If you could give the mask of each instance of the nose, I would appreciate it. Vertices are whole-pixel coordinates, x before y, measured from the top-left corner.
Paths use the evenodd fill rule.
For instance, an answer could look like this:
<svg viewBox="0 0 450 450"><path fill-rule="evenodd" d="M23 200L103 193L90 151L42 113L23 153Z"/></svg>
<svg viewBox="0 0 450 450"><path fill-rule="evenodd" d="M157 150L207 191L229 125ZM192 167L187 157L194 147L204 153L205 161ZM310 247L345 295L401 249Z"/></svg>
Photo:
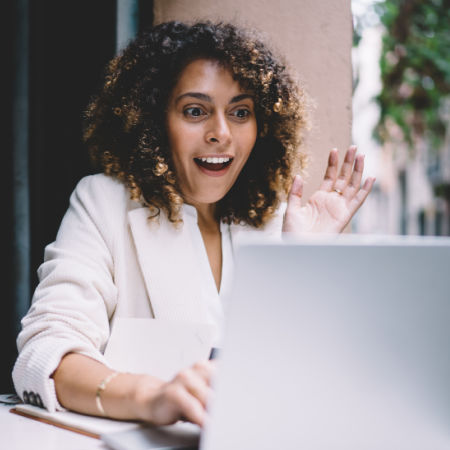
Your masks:
<svg viewBox="0 0 450 450"><path fill-rule="evenodd" d="M213 144L217 144L226 145L231 142L231 131L227 120L224 114L214 114L208 121L207 125L207 129L205 133L205 139L208 143Z"/></svg>

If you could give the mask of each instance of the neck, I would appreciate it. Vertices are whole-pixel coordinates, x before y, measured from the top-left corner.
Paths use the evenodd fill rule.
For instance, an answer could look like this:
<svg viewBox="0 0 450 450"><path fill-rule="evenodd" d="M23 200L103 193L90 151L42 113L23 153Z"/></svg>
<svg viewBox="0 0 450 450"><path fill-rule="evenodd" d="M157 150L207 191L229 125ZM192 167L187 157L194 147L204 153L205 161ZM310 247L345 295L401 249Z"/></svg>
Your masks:
<svg viewBox="0 0 450 450"><path fill-rule="evenodd" d="M196 208L197 214L197 222L201 230L205 230L216 231L218 228L219 224L215 216L215 212L216 204L191 204Z"/></svg>

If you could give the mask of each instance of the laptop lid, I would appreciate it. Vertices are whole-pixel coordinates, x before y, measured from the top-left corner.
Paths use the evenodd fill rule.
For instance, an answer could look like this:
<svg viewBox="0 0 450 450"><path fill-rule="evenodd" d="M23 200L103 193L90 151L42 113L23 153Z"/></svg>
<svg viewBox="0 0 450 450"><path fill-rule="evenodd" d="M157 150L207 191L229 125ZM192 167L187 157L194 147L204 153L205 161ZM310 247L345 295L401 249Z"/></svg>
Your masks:
<svg viewBox="0 0 450 450"><path fill-rule="evenodd" d="M269 245L255 243L240 248L236 256L235 286L228 302L224 341L220 354L218 374L214 384L215 394L210 407L210 419L201 438L200 450L243 449L382 449L450 449L450 238L372 238L353 236L343 236L339 238Z"/></svg>

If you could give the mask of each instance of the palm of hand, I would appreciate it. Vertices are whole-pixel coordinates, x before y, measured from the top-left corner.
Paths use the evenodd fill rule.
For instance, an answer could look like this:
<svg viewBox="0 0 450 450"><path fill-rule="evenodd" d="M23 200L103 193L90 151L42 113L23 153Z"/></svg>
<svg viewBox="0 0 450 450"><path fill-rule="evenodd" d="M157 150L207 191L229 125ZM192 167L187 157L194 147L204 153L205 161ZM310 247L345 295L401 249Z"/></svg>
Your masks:
<svg viewBox="0 0 450 450"><path fill-rule="evenodd" d="M292 230L301 230L302 233L334 233L341 232L345 227L351 218L351 212L346 201L342 196L335 192L328 192L319 190L313 194L306 205L299 208L291 208L286 212L285 221L285 225Z"/></svg>
<svg viewBox="0 0 450 450"><path fill-rule="evenodd" d="M360 185L364 168L364 157L360 155L356 156L356 147L350 147L346 154L339 176L338 175L338 156L336 150L332 150L329 157L327 169L320 189L312 195L306 205L302 206L301 202L303 183L299 176L295 177L289 196L287 208L283 224L283 231L296 234L315 233L337 233L342 231L365 200L371 189L375 180L374 178L368 178L362 187Z"/></svg>

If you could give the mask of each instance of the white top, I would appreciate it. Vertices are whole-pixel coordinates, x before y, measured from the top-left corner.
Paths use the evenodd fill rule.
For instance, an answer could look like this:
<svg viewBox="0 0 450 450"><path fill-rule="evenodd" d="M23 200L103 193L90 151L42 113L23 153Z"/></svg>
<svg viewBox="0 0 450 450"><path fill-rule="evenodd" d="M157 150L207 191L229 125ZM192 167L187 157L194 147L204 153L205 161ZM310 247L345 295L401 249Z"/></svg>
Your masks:
<svg viewBox="0 0 450 450"><path fill-rule="evenodd" d="M189 230L202 276L203 282L199 287L203 292L203 296L208 299L208 308L209 322L216 324L218 329L218 333L215 339L215 345L219 346L224 315L223 304L230 292L232 283L233 259L233 252L232 248L230 226L222 222L220 223L222 258L222 266L220 288L218 293L214 277L212 272L207 253L201 233L197 223L197 210L193 206L185 204L183 207L183 219L185 224L189 226Z"/></svg>
<svg viewBox="0 0 450 450"><path fill-rule="evenodd" d="M169 320L216 324L218 339L223 311L220 299L226 295L230 288L233 266L233 249L243 239L256 231L248 226L221 224L223 260L221 292L218 294L202 238L198 227L195 207L187 205L182 207L183 226L175 227L162 212L157 220L150 220L148 207L130 199L130 195L123 183L102 174L82 178L72 194L69 207L63 219L55 241L46 247L43 263L38 270L39 284L35 291L30 309L22 321L22 330L17 339L19 354L13 372L13 379L17 394L24 399L41 404L49 410L63 409L57 401L52 374L65 354L72 352L84 354L107 365L103 354L110 335L111 327L116 317L160 318ZM278 238L281 234L283 207L275 218L257 233L265 236Z"/></svg>

